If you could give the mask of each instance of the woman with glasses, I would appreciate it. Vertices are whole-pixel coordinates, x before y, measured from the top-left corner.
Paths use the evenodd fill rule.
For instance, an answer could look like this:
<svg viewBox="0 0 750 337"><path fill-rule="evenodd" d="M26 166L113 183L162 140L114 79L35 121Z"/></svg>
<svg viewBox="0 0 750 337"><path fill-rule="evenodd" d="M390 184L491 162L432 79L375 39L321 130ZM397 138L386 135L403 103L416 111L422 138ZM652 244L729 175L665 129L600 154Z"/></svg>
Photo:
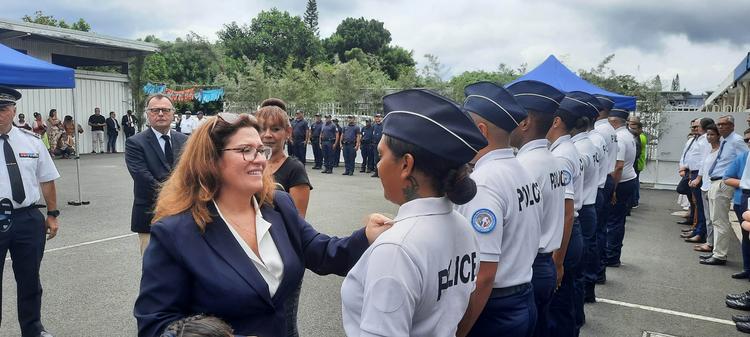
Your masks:
<svg viewBox="0 0 750 337"><path fill-rule="evenodd" d="M702 200L704 206L703 210L705 217L705 225L700 225L691 230L689 229L683 232L686 242L690 242L697 243L694 248L696 251L709 252L713 251L713 227L711 223L710 210L710 201L707 197L711 181L708 177L704 178L713 165L717 158L720 144L720 136L716 124L710 124L703 127L710 149L703 160L697 177L689 182L689 186L693 188L700 188Z"/></svg>
<svg viewBox="0 0 750 337"><path fill-rule="evenodd" d="M154 222L151 228L151 241L144 255L141 285L134 312L141 337L158 336L170 322L199 313L215 316L227 322L237 335L285 336L287 332L285 305L289 297L298 287L305 269L321 274L345 275L375 238L388 227L381 216L373 215L366 226L345 238L331 237L318 232L300 216L289 194L275 190L272 174L267 166L273 150L263 144L260 134L261 128L255 117L246 115L221 114L194 130L173 173L163 186L156 204Z"/></svg>

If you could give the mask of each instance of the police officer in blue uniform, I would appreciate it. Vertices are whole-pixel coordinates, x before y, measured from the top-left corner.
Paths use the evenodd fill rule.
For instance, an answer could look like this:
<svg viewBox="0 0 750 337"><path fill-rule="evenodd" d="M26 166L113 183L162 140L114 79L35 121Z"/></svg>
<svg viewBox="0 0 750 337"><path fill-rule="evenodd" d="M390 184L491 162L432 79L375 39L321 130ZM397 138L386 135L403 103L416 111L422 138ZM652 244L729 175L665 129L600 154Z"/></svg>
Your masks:
<svg viewBox="0 0 750 337"><path fill-rule="evenodd" d="M340 125L339 120L335 117L332 121L334 124L336 128L339 135L339 137L334 145L334 154L333 167L339 167L341 156L341 142L340 140L343 135L343 129Z"/></svg>
<svg viewBox="0 0 750 337"><path fill-rule="evenodd" d="M0 87L0 143L2 147L0 154L0 258L4 261L9 251L13 261L12 266L16 281L18 317L22 337L53 337L45 329L41 322L41 309L42 289L39 276L39 272L46 240L52 239L57 233L59 212L56 201L55 179L59 178L59 174L46 147L39 136L30 131L14 127L13 122L16 112L16 103L21 97L21 93L11 88ZM36 203L40 196L44 197L47 209L46 219L38 209Z"/></svg>
<svg viewBox="0 0 750 337"><path fill-rule="evenodd" d="M356 124L354 116L350 115L347 117L348 123L343 129L340 144L340 146L343 150L345 165L345 172L341 175L353 175L355 165L356 153L359 149L361 144L361 139L362 137L360 127Z"/></svg>
<svg viewBox="0 0 750 337"><path fill-rule="evenodd" d="M543 214L540 225L541 229L539 247L533 266L532 281L538 319L533 335L543 337L550 336L548 329L548 313L553 294L557 286L557 278L556 267L551 254L560 248L563 234L565 186L563 179L564 167L560 160L549 151L549 141L545 138L553 122L555 113L565 95L554 87L540 81L526 80L509 85L507 89L527 112L529 117L521 122L511 138L511 145L518 148L517 158L522 165L537 181L541 189Z"/></svg>
<svg viewBox="0 0 750 337"><path fill-rule="evenodd" d="M382 119L382 115L378 113L374 116L373 135L373 142L375 145L376 148L382 137L383 131ZM371 167L373 172L372 177L378 177L378 172L376 166L380 159L379 153L375 147L373 150L373 164Z"/></svg>
<svg viewBox="0 0 750 337"><path fill-rule="evenodd" d="M475 167L471 175L477 185L477 195L469 202L456 208L470 221L479 241L480 265L477 280L477 288L469 303L466 315L459 326L458 335L462 336L468 332L468 336L530 336L534 330L537 317L531 282L532 278L532 267L539 248L540 223L542 214L542 196L538 183L526 171L515 157L510 144L511 134L528 115L525 111L504 88L490 82L479 82L467 86L464 90L466 97L463 107L488 141L488 146L480 149L474 159Z"/></svg>
<svg viewBox="0 0 750 337"><path fill-rule="evenodd" d="M327 174L331 174L335 163L335 154L334 147L339 141L340 135L336 126L331 120L331 115L325 115L325 124L322 126L320 136L321 143L320 144L322 152L324 169L321 173Z"/></svg>
<svg viewBox="0 0 750 337"><path fill-rule="evenodd" d="M369 119L365 119L365 125L361 131L361 145L362 165L360 171L362 173L371 173L374 169L374 163L373 152L375 152L374 133L374 128L371 121Z"/></svg>
<svg viewBox="0 0 750 337"><path fill-rule="evenodd" d="M309 143L310 133L310 129L308 123L304 118L303 112L297 109L295 118L292 122L292 155L296 157L301 163L306 164L306 156L307 144Z"/></svg>
<svg viewBox="0 0 750 337"><path fill-rule="evenodd" d="M314 159L314 164L313 169L321 169L323 165L323 155L320 141L320 137L323 125L320 114L316 112L315 117L315 121L310 128L311 128L310 135L310 143L312 147L313 151Z"/></svg>

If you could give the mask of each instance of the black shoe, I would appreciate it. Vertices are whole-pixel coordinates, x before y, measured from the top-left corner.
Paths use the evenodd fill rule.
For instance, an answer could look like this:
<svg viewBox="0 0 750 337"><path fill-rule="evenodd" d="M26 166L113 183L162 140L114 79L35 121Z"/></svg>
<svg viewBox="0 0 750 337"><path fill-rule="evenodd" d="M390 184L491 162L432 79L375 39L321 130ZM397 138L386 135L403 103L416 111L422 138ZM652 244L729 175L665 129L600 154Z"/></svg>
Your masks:
<svg viewBox="0 0 750 337"><path fill-rule="evenodd" d="M619 268L621 266L621 262L607 262L606 264L606 268L607 267Z"/></svg>
<svg viewBox="0 0 750 337"><path fill-rule="evenodd" d="M726 305L730 308L741 310L743 310L750 311L750 298L746 297L745 298L729 300L731 299L729 299L725 301Z"/></svg>
<svg viewBox="0 0 750 337"><path fill-rule="evenodd" d="M732 320L735 322L750 322L750 315L732 315Z"/></svg>
<svg viewBox="0 0 750 337"><path fill-rule="evenodd" d="M97 152L96 151L92 151L91 154L96 154Z"/></svg>
<svg viewBox="0 0 750 337"><path fill-rule="evenodd" d="M343 173L341 174L343 175L349 175L349 172L345 172Z"/></svg>
<svg viewBox="0 0 750 337"><path fill-rule="evenodd" d="M365 173L367 171L363 170L358 171L361 173Z"/></svg>
<svg viewBox="0 0 750 337"><path fill-rule="evenodd" d="M726 264L726 260L710 257L710 258L700 260L699 262L700 264L709 265L724 265Z"/></svg>
<svg viewBox="0 0 750 337"><path fill-rule="evenodd" d="M312 169L321 169L321 167L319 166L313 166Z"/></svg>
<svg viewBox="0 0 750 337"><path fill-rule="evenodd" d="M750 333L750 323L748 322L736 322L736 329L741 332L746 333Z"/></svg>
<svg viewBox="0 0 750 337"><path fill-rule="evenodd" d="M746 271L740 271L742 272L735 273L730 276L734 279L748 279L750 276L750 272Z"/></svg>
<svg viewBox="0 0 750 337"><path fill-rule="evenodd" d="M701 254L700 256L699 254L699 259L702 260L704 260L712 257L714 255L710 254Z"/></svg>
<svg viewBox="0 0 750 337"><path fill-rule="evenodd" d="M322 173L327 174L332 174L332 170L331 169L327 169L323 171L322 172Z"/></svg>
<svg viewBox="0 0 750 337"><path fill-rule="evenodd" d="M349 172L348 174L349 176L353 176L353 172Z"/></svg>
<svg viewBox="0 0 750 337"><path fill-rule="evenodd" d="M376 172L372 174L371 177L379 177L378 173Z"/></svg>
<svg viewBox="0 0 750 337"><path fill-rule="evenodd" d="M676 222L677 224L684 225L688 225L692 224L692 222L685 220L684 221L680 221Z"/></svg>
<svg viewBox="0 0 750 337"><path fill-rule="evenodd" d="M731 294L727 294L726 297L726 299L731 300L729 299L734 300L741 299L746 297L750 297L750 290L747 291L742 293Z"/></svg>
<svg viewBox="0 0 750 337"><path fill-rule="evenodd" d="M366 173L372 173L373 171L369 169L364 172Z"/></svg>

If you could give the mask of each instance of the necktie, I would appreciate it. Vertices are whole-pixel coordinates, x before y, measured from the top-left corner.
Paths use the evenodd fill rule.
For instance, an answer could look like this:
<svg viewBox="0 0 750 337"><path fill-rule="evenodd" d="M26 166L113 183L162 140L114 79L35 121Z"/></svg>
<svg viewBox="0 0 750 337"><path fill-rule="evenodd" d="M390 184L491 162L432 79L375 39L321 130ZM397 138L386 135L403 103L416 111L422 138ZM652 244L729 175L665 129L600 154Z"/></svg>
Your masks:
<svg viewBox="0 0 750 337"><path fill-rule="evenodd" d="M164 139L165 143L164 150L167 161L169 163L170 167L172 167L174 163L174 157L172 148L170 142L170 137L167 135L162 135L161 138Z"/></svg>
<svg viewBox="0 0 750 337"><path fill-rule="evenodd" d="M722 141L720 148L715 161L713 163L709 171L709 177L712 178L714 177L713 173L714 169L716 166L721 157L724 146L726 142L726 140Z"/></svg>
<svg viewBox="0 0 750 337"><path fill-rule="evenodd" d="M4 142L3 149L6 165L9 176L13 200L20 204L26 199L23 182L20 172L13 150L9 142L7 133L0 136L0 137Z"/></svg>

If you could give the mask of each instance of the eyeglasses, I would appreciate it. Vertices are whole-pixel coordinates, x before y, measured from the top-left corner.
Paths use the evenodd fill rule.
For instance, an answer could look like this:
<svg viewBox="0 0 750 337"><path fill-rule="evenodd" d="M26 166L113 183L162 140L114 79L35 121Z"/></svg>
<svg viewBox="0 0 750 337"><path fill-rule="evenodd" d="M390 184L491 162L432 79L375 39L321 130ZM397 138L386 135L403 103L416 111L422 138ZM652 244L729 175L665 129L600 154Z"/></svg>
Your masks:
<svg viewBox="0 0 750 337"><path fill-rule="evenodd" d="M690 126L691 129L696 129L699 127L697 126Z"/></svg>
<svg viewBox="0 0 750 337"><path fill-rule="evenodd" d="M253 161L257 159L259 154L261 154L265 160L270 159L272 152L272 148L265 146L261 146L257 148L250 146L241 146L243 147L231 148L225 148L220 151L234 151L242 154L243 160L248 161Z"/></svg>
<svg viewBox="0 0 750 337"><path fill-rule="evenodd" d="M229 124L233 124L238 121L241 117L248 115L246 114L239 114L222 112L217 114L213 121L213 123L211 126L211 131L212 133L216 125L220 120L224 122Z"/></svg>
<svg viewBox="0 0 750 337"><path fill-rule="evenodd" d="M175 110L172 108L148 108L147 111L154 114L164 113L165 114L173 112Z"/></svg>
<svg viewBox="0 0 750 337"><path fill-rule="evenodd" d="M750 138L744 138L744 142L746 143L750 143Z"/></svg>

